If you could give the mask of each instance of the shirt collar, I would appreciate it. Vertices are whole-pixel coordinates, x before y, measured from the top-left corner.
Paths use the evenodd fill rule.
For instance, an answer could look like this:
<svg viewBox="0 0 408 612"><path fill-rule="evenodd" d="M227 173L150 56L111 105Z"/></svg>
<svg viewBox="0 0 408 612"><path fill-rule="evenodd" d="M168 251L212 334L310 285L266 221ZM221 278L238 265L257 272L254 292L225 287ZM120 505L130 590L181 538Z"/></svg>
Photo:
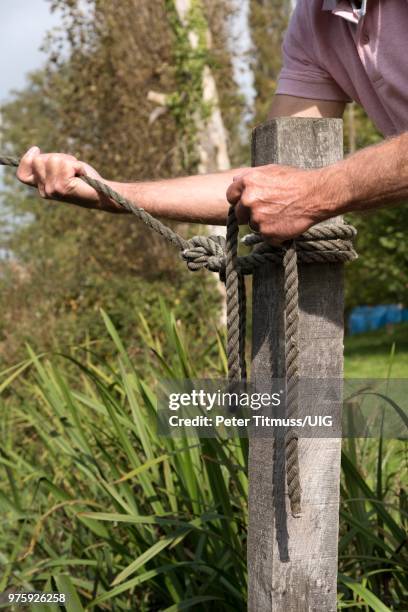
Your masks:
<svg viewBox="0 0 408 612"><path fill-rule="evenodd" d="M362 0L361 8L357 8L353 0L324 0L323 3L322 9L328 11L332 11L332 13L354 23L358 23L361 18L365 15L367 8L367 0Z"/></svg>

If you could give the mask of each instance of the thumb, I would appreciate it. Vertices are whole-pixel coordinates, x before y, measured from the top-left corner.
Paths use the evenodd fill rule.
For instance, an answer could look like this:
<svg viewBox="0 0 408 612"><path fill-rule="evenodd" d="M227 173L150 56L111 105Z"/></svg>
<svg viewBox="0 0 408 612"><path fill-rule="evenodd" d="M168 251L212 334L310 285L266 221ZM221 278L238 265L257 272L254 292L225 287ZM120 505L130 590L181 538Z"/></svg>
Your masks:
<svg viewBox="0 0 408 612"><path fill-rule="evenodd" d="M32 147L28 149L28 150L23 157L21 161L26 161L31 162L36 156L41 155L41 151L39 147L37 146L32 146Z"/></svg>
<svg viewBox="0 0 408 612"><path fill-rule="evenodd" d="M234 182L230 184L226 193L226 197L228 201L231 205L236 205L240 200L242 194L244 190L244 185L242 177L235 177Z"/></svg>
<svg viewBox="0 0 408 612"><path fill-rule="evenodd" d="M36 155L41 154L40 148L37 146L33 146L27 151L26 155L32 156Z"/></svg>

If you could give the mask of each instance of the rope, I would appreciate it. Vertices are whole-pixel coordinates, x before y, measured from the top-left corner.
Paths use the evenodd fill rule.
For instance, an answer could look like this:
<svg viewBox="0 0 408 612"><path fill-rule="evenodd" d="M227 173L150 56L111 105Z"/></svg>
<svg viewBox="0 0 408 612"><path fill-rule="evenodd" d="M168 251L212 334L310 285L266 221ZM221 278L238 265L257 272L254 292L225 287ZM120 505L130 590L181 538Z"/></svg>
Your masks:
<svg viewBox="0 0 408 612"><path fill-rule="evenodd" d="M241 326L240 290L240 275L238 271L237 260L239 226L236 216L234 207L230 206L228 214L227 221L226 246L226 277L225 281L226 289L227 313L227 347L228 377L230 388L241 381L241 370L242 358L241 354L242 342L240 338Z"/></svg>
<svg viewBox="0 0 408 612"><path fill-rule="evenodd" d="M298 303L298 277L296 244L293 240L287 249L283 259L284 275L285 321L285 359L286 381L286 415L288 419L297 417L298 407L298 356L299 352L298 343L299 312ZM285 440L286 473L288 492L292 513L296 518L301 512L301 494L298 453L298 437L295 429L291 429L286 433Z"/></svg>
<svg viewBox="0 0 408 612"><path fill-rule="evenodd" d="M239 228L234 207L230 207L227 219L226 239L218 236L197 236L187 240L104 183L88 176L80 176L83 181L134 215L152 230L178 248L190 271L205 269L219 274L221 281L225 282L227 307L227 353L229 386L235 388L241 382L245 383L247 375L245 359L246 303L244 275L251 274L263 265L272 264L284 265L285 327L286 407L287 418L296 418L298 408L299 348L298 344L299 328L298 263L335 263L354 260L357 256L352 243L357 231L351 225L326 225L312 228L285 246L274 247L264 242L259 234L249 234L242 239L245 245L254 247L251 253L243 257L238 255L238 242ZM286 477L292 516L297 517L301 516L301 493L298 451L298 435L295 429L289 429L285 437ZM0 155L0 165L18 167L19 159Z"/></svg>

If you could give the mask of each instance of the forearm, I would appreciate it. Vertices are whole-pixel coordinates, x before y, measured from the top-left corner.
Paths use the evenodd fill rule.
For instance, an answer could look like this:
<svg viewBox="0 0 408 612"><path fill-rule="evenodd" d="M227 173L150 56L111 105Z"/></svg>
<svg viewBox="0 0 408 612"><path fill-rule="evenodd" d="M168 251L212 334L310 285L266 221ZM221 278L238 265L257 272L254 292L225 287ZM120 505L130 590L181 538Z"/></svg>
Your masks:
<svg viewBox="0 0 408 612"><path fill-rule="evenodd" d="M354 211L363 211L382 207L408 198L408 132L382 143L362 150L339 163L326 168L321 171L321 180L323 196L321 203L323 218L329 218L336 215Z"/></svg>
<svg viewBox="0 0 408 612"><path fill-rule="evenodd" d="M74 204L84 207L115 213L126 212L121 206L89 185L80 178L84 175L108 184L112 189L155 216L160 216L178 221L225 225L229 206L226 196L227 190L235 175L244 172L244 168L206 175L201 175L148 182L122 183L106 180L91 166L70 155L59 153L42 154L39 148L35 146L30 148L21 160L17 173L18 178L24 183L38 188L41 197Z"/></svg>
<svg viewBox="0 0 408 612"><path fill-rule="evenodd" d="M192 176L148 182L130 183L121 183L106 181L113 189L153 215L178 221L218 225L225 225L229 205L226 196L226 192L235 175L241 173L245 170L241 168L213 174Z"/></svg>

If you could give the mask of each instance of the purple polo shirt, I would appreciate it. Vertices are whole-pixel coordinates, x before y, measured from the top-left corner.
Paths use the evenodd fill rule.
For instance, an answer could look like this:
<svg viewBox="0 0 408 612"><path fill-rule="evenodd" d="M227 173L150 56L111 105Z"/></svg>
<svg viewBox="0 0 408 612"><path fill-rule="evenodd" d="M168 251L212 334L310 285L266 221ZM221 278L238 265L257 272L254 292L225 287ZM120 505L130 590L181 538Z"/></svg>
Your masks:
<svg viewBox="0 0 408 612"><path fill-rule="evenodd" d="M363 12L352 2L344 0L298 0L283 43L283 67L279 77L276 93L313 99L349 102L353 100L362 106L381 132L387 137L408 130L408 0L368 0L362 4Z"/></svg>

